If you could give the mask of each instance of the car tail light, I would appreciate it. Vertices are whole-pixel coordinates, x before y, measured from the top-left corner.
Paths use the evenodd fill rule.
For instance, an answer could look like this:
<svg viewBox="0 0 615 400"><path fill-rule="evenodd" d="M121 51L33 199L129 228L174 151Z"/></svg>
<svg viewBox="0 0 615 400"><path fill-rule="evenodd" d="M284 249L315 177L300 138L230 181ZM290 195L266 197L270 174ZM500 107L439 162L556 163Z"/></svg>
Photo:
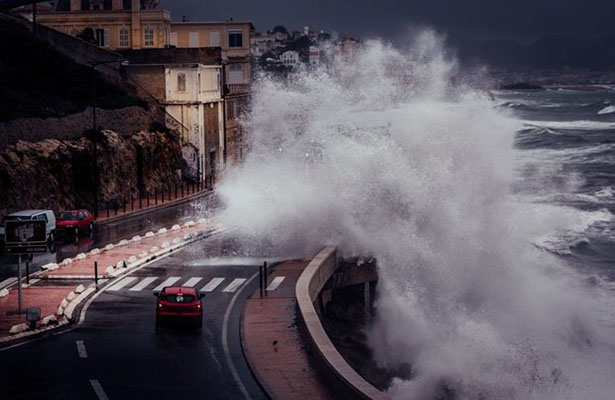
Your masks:
<svg viewBox="0 0 615 400"><path fill-rule="evenodd" d="M201 305L202 304L198 303L192 307L195 309L201 309Z"/></svg>

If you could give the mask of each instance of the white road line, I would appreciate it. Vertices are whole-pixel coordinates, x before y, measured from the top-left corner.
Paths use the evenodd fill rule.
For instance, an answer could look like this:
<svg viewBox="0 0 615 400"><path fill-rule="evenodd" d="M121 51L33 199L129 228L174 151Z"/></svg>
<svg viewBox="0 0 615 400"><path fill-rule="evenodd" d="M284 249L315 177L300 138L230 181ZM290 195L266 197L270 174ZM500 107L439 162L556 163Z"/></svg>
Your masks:
<svg viewBox="0 0 615 400"><path fill-rule="evenodd" d="M170 277L168 278L155 288L154 287L153 291L159 291L163 289L165 287L173 285L176 282L182 278L180 277Z"/></svg>
<svg viewBox="0 0 615 400"><path fill-rule="evenodd" d="M152 283L158 279L158 277L146 277L140 282L136 284L136 285L129 289L129 291L140 291L142 290Z"/></svg>
<svg viewBox="0 0 615 400"><path fill-rule="evenodd" d="M135 277L127 277L114 284L106 290L109 291L117 291L121 289L131 283L137 280L137 278Z"/></svg>
<svg viewBox="0 0 615 400"><path fill-rule="evenodd" d="M217 288L224 280L226 278L215 277L217 278L214 278L203 287L200 291L203 292L211 292Z"/></svg>
<svg viewBox="0 0 615 400"><path fill-rule="evenodd" d="M223 321L222 330L222 343L227 363L234 379L241 392L246 400L251 400L251 397L245 386L240 378L230 353L228 341L228 326L231 312L237 299L242 292L242 290L238 290L233 296L226 310ZM246 286L250 284L259 274L258 272L249 278Z"/></svg>
<svg viewBox="0 0 615 400"><path fill-rule="evenodd" d="M0 290L8 286L17 281L18 278L16 277L11 277L13 278L8 278L1 282L0 283Z"/></svg>
<svg viewBox="0 0 615 400"><path fill-rule="evenodd" d="M100 400L109 400L109 399L103 389L98 380L93 379L89 380L89 381L93 388L99 399Z"/></svg>
<svg viewBox="0 0 615 400"><path fill-rule="evenodd" d="M87 352L83 341L76 341L76 343L78 354L80 358L87 358Z"/></svg>
<svg viewBox="0 0 615 400"><path fill-rule="evenodd" d="M274 278L266 289L266 291L275 291L280 285L285 278L284 276L278 276Z"/></svg>
<svg viewBox="0 0 615 400"><path fill-rule="evenodd" d="M241 278L235 278L225 289L224 287L223 292L235 292L246 280L247 279Z"/></svg>
<svg viewBox="0 0 615 400"><path fill-rule="evenodd" d="M192 277L181 286L188 287L194 287L198 282L202 280L202 277Z"/></svg>

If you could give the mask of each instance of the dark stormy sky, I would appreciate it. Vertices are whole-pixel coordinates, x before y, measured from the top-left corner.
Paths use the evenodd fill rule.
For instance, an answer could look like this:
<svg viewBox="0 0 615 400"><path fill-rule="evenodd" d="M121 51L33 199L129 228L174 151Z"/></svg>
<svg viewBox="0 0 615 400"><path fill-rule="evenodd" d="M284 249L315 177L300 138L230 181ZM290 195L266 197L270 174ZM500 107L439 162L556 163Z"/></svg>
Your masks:
<svg viewBox="0 0 615 400"><path fill-rule="evenodd" d="M223 0L217 1L195 0L161 0L162 7L172 10L174 20L180 20L184 14L191 20L239 19L252 21L258 31L264 31L278 24L283 24L290 30L299 29L307 24L317 30L333 30L360 38L381 37L395 41L405 36L409 29L422 26L430 26L454 39L513 39L524 42L544 35L557 34L590 36L615 35L615 0L303 0Z"/></svg>

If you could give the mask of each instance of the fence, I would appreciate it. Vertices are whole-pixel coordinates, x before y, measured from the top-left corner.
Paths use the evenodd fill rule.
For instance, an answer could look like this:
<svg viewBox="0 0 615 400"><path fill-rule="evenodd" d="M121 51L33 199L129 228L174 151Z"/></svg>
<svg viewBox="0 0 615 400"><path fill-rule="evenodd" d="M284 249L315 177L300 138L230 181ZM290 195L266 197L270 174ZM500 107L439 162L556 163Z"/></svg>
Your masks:
<svg viewBox="0 0 615 400"><path fill-rule="evenodd" d="M129 198L119 200L115 199L103 202L103 207L98 210L99 219L109 218L117 215L128 214L151 208L207 191L213 187L215 181L213 176L207 176L205 180L191 183L185 182L164 188L156 189L152 192L146 192L137 196L130 195Z"/></svg>

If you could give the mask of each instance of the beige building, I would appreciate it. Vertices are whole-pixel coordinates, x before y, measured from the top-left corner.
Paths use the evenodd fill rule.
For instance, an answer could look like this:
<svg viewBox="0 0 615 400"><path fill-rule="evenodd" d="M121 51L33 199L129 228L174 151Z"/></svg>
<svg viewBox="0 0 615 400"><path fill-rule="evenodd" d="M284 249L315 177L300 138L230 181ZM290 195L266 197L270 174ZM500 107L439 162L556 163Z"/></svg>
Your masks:
<svg viewBox="0 0 615 400"><path fill-rule="evenodd" d="M221 161L215 165L222 165L239 161L243 155L245 147L242 131L237 119L248 100L252 72L250 58L250 35L253 30L252 23L244 21L192 22L172 22L170 11L159 9L157 0L58 0L55 9L45 11L38 13L37 22L68 34L90 40L102 47L117 51L157 49L219 47L222 54L218 63L222 69L220 82L224 103L215 106L220 108L219 117L223 122L223 147L217 150L216 157ZM164 101L170 101L163 95Z"/></svg>

